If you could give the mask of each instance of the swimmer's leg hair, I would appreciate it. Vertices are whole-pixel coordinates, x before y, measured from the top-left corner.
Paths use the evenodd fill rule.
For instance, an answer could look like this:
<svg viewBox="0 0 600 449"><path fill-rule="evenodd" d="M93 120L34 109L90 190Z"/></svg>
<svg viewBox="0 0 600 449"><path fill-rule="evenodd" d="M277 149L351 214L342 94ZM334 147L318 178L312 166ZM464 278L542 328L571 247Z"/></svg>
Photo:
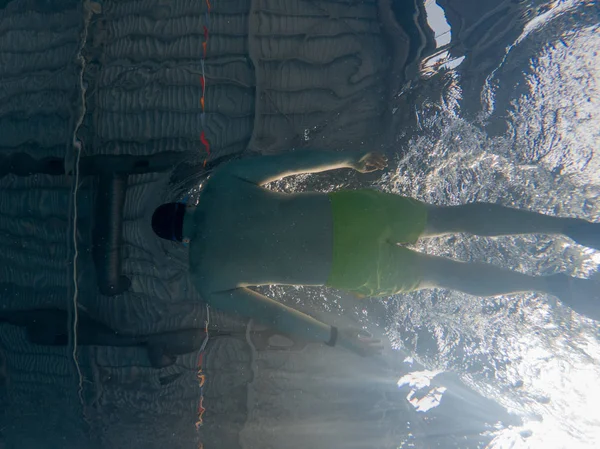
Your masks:
<svg viewBox="0 0 600 449"><path fill-rule="evenodd" d="M458 206L438 206L428 205L428 217L426 226L422 236L429 237L455 233L468 233L483 236L494 236L524 234L561 234L569 237L579 244L596 249L600 249L600 223L592 223L581 219L551 216L525 210L521 210L490 203L474 203Z"/></svg>
<svg viewBox="0 0 600 449"><path fill-rule="evenodd" d="M415 258L418 264L422 279L418 289L434 288L441 288L458 291L474 296L489 297L526 292L534 292L545 293L556 297L573 310L592 319L600 320L600 286L597 282L586 279L574 278L561 274L546 276L533 276L483 263L465 263L445 258L416 253Z"/></svg>

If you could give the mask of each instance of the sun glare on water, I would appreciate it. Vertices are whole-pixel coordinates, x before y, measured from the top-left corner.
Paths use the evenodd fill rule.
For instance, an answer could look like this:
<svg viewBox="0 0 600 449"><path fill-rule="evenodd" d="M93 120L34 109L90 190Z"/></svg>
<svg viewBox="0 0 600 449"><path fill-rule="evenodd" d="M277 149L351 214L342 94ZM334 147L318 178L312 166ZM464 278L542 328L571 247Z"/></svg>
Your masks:
<svg viewBox="0 0 600 449"><path fill-rule="evenodd" d="M381 183L382 188L437 204L459 204L471 201L489 201L556 214L580 217L600 222L600 28L595 25L563 33L547 44L531 62L525 76L528 92L512 101L508 116L509 127L505 135L491 138L480 127L463 119L453 96L460 96L460 78L447 96L444 108L423 122L424 134L413 138L395 173L386 176ZM524 426L500 431L489 445L489 449L591 449L600 447L600 333L598 323L575 314L551 297L534 294L498 298L497 303L505 305L493 314L482 316L485 300L447 291L423 291L398 298L397 320L408 334L427 327L436 338L439 352L433 356L415 354L431 371L410 373L398 381L416 390L428 387L427 380L441 370L454 370L470 386L523 418ZM559 271L578 277L599 277L600 253L575 245L567 239L542 236L489 239L460 236L452 239L442 238L419 244L418 250L437 255L492 263L532 274L548 274ZM443 401L443 390L417 400L415 395L407 397L416 410L425 413ZM473 370L470 360L456 355L462 353L478 358L488 371L486 377ZM514 312L507 311L509 305L517 303ZM402 335L391 335L393 340L402 341Z"/></svg>

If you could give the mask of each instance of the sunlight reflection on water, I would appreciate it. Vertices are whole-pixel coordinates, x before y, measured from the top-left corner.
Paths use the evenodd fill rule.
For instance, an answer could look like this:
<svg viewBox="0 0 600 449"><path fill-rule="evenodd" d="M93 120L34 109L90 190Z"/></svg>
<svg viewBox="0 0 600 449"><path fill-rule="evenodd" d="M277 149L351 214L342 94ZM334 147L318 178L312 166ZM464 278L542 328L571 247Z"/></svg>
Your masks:
<svg viewBox="0 0 600 449"><path fill-rule="evenodd" d="M441 102L420 109L421 134L412 138L396 169L381 180L379 188L438 204L460 204L475 201L486 201L553 214L581 217L600 222L600 155L596 147L600 139L600 70L600 55L594 49L600 49L598 26L563 33L531 62L526 78L528 93L513 100L508 117L508 129L503 136L490 138L481 127L462 118L458 102L461 96L460 79L455 75ZM508 430L498 435L489 447L498 448L585 448L600 447L600 348L597 324L573 313L552 298L537 293L485 300L453 292L432 289L395 298L397 328L390 328L389 335L395 343L415 352L418 338L426 329L438 347L425 353L414 352L419 360L431 369L453 370L459 372L466 383L526 418L525 427L533 433L526 440L519 432L525 429ZM600 253L580 247L566 239L537 236L491 238L454 236L421 241L416 247L420 251L467 261L485 262L533 274L562 272L581 277L596 275L600 262Z"/></svg>

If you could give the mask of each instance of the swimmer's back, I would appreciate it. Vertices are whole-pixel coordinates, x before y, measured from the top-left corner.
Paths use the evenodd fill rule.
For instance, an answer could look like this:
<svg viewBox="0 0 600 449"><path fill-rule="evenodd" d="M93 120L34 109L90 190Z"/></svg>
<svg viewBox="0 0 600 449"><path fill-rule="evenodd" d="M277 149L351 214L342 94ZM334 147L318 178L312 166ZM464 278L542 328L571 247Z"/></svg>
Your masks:
<svg viewBox="0 0 600 449"><path fill-rule="evenodd" d="M329 272L331 251L331 212L327 195L318 193L284 194L268 190L223 172L217 172L208 182L200 196L198 206L194 214L186 218L186 229L193 227L195 231L190 243L190 270L206 288L217 291L243 286L288 283L311 285L323 284Z"/></svg>

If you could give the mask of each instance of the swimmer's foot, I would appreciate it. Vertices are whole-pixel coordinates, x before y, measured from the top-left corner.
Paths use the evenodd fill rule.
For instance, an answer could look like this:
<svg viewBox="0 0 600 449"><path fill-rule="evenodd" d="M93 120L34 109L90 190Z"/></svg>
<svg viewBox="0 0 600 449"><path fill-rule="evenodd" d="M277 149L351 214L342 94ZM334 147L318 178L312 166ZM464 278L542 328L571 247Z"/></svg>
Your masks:
<svg viewBox="0 0 600 449"><path fill-rule="evenodd" d="M584 279L567 276L563 274L557 274L546 278L550 289L549 293L559 298L561 302L578 313L596 321L600 321L600 283L590 279Z"/></svg>
<svg viewBox="0 0 600 449"><path fill-rule="evenodd" d="M593 249L600 250L600 223L593 223L582 220L567 226L565 230L564 234L579 244Z"/></svg>

